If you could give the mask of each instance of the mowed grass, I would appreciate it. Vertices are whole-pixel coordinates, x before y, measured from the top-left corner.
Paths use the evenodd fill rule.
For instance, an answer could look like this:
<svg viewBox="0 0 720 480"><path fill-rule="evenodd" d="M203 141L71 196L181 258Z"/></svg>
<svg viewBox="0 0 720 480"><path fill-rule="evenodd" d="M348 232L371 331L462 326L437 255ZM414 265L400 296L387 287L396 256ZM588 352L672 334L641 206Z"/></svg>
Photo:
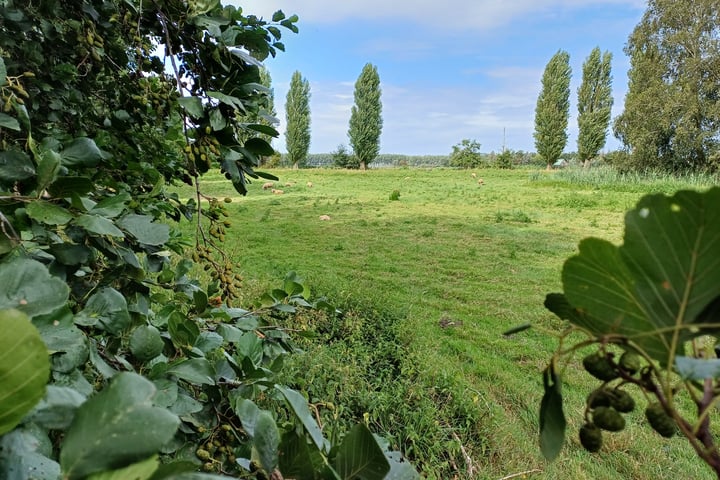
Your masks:
<svg viewBox="0 0 720 480"><path fill-rule="evenodd" d="M408 454L428 478L639 479L716 478L680 437L664 441L643 423L644 400L635 395L641 407L628 416L627 430L606 436L602 452L591 456L580 447L575 434L581 424L585 396L598 384L580 371L579 360L564 372L565 411L569 423L566 447L554 463L544 461L538 447L538 409L542 391L541 373L558 344L555 337L566 325L542 307L546 293L561 291L560 275L563 261L576 252L577 244L584 237L595 236L621 243L624 213L646 192L671 192L684 186L704 188L703 179L678 180L663 177L651 182L613 177L609 182L582 172L547 172L536 170L478 170L483 186L464 169L381 169L362 172L326 169L273 170L284 193L277 196L254 182L247 197L238 197L222 176L204 178L201 189L207 194L234 197L229 207L233 224L226 238L227 252L242 265L248 298L277 284L291 269L306 279L316 295L324 295L340 305L359 305L355 318L393 318L401 359L393 378L383 373L383 382L397 382L402 388L380 387L374 402L362 402L372 426ZM352 362L318 344L304 368L322 376L323 367L312 362ZM343 374L328 366L327 375L337 377L335 402L358 392L344 392ZM509 338L501 335L506 329L529 322L535 328ZM388 199L395 189L401 193L398 202Z"/></svg>

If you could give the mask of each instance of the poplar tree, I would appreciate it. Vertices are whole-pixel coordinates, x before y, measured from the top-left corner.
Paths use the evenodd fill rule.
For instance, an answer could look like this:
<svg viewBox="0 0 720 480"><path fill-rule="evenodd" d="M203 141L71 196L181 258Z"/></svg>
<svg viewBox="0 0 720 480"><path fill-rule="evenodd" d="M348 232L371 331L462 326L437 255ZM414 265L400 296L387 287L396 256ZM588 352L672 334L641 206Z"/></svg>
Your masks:
<svg viewBox="0 0 720 480"><path fill-rule="evenodd" d="M348 134L351 147L360 164L360 169L365 170L369 164L377 157L380 147L380 137L383 125L380 80L376 66L367 62L355 84L354 99L355 103L352 108Z"/></svg>
<svg viewBox="0 0 720 480"><path fill-rule="evenodd" d="M569 102L571 70L569 63L569 53L560 50L551 58L546 67L542 79L542 88L538 98L535 113L535 130L534 134L536 151L546 161L548 170L559 159L567 143L567 129L569 117Z"/></svg>
<svg viewBox="0 0 720 480"><path fill-rule="evenodd" d="M304 79L299 71L295 71L292 76L289 90L287 94L286 103L286 129L285 133L286 145L289 159L295 169L304 164L307 158L311 141L310 126L310 108L309 104L310 94L310 86L308 80Z"/></svg>
<svg viewBox="0 0 720 480"><path fill-rule="evenodd" d="M679 5L677 1L663 0L649 0L646 12L630 36L624 52L630 57L631 66L623 113L614 122L614 133L630 153L633 166L640 169L659 168L674 171L716 169L720 160L720 58L720 11L717 0L688 0Z"/></svg>
<svg viewBox="0 0 720 480"><path fill-rule="evenodd" d="M602 54L599 47L595 47L583 65L583 75L582 82L578 90L578 126L579 130L577 143L579 159L583 162L584 167L588 167L591 159L598 155L599 151L605 146L613 102L612 93L612 84L611 65L612 55L609 51Z"/></svg>

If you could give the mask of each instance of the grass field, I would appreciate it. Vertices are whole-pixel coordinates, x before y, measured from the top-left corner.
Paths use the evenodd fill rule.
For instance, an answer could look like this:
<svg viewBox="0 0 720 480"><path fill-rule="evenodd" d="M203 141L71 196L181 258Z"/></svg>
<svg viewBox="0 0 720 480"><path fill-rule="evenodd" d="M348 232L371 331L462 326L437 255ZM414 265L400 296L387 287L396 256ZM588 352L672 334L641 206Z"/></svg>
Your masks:
<svg viewBox="0 0 720 480"><path fill-rule="evenodd" d="M539 453L537 415L542 389L541 372L557 345L554 336L565 324L543 308L544 294L561 290L560 273L564 260L575 253L577 244L583 237L596 236L621 243L624 212L645 193L709 187L704 177L687 179L622 177L609 171L480 170L481 187L469 171L446 169L382 169L365 171L311 170L273 170L285 194L275 195L254 182L247 197L238 197L220 175L203 180L204 193L235 199L229 206L234 224L226 239L227 250L243 267L247 300L277 283L292 269L306 279L316 295L324 295L349 313L341 320L310 316L299 320L318 331L320 341L303 345L308 353L295 360L293 376L315 401L331 401L337 406L325 416L341 424L343 415L360 421L365 413L372 428L405 452L428 478L629 479L703 479L716 478L694 455L682 437L665 441L643 424L642 408L629 415L627 430L607 437L602 453L590 456L576 441L586 395L596 385L577 368L565 371L565 412L569 422L568 440L559 460L547 464ZM501 332L529 321L535 328L516 336L504 337ZM389 200L394 189L401 193L398 201Z"/></svg>

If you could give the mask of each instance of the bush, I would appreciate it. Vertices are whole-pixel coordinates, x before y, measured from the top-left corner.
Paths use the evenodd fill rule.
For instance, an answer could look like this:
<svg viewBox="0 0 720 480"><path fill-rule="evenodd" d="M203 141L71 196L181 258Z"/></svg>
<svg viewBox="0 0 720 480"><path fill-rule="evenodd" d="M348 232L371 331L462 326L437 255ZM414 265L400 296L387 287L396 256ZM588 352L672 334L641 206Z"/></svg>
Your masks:
<svg viewBox="0 0 720 480"><path fill-rule="evenodd" d="M460 143L452 147L452 151L450 155L449 165L453 167L468 168L475 168L484 166L483 158L480 152L481 144L474 140L463 139Z"/></svg>
<svg viewBox="0 0 720 480"><path fill-rule="evenodd" d="M495 167L503 169L509 169L513 168L513 160L514 154L509 150L504 150L501 154L497 155L495 159Z"/></svg>
<svg viewBox="0 0 720 480"><path fill-rule="evenodd" d="M354 169L358 169L360 165L359 159L353 155L348 152L344 144L340 144L335 151L331 152L332 159L335 166L342 168Z"/></svg>

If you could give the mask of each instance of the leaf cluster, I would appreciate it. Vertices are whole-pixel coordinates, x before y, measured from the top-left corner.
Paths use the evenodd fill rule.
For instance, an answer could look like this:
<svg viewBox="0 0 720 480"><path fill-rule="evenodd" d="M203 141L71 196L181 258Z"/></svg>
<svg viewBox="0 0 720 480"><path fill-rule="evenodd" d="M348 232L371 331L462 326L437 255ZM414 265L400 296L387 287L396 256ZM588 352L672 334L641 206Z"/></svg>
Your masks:
<svg viewBox="0 0 720 480"><path fill-rule="evenodd" d="M295 351L290 334L277 323L298 308L327 308L326 302L312 302L302 280L292 275L252 312L231 306L243 282L223 248L232 198L218 199L202 195L201 174L218 168L242 196L251 178L276 178L254 170L262 156L274 153L264 136L277 136L275 129L259 120L268 105L268 88L261 83L261 61L283 49L281 29L297 32L297 17L276 12L270 22L214 0L108 1L104 0L19 2L8 0L0 5L0 275L4 280L0 301L0 322L6 343L0 362L0 478L23 478L30 470L39 479L122 478L204 478L198 471L229 475L265 475L302 468L309 478L377 478L390 468L389 455L363 426L353 429L338 446L325 443L300 394L274 382L285 356ZM273 398L275 409L290 409L294 423L279 425L275 410L262 410L255 404L258 398ZM195 198L183 199L167 187L181 181L195 186ZM195 238L183 237L174 222L195 220ZM193 277L203 269L207 272L206 282Z"/></svg>
<svg viewBox="0 0 720 480"><path fill-rule="evenodd" d="M595 345L597 350L584 358L583 364L588 372L603 383L598 391L612 395L589 395L585 424L612 431L621 430L625 423L617 413L633 408L619 386L635 385L648 400L647 418L651 427L665 437L679 429L704 462L720 473L720 451L709 429L720 394L717 385L720 371L713 346L705 336L715 334L720 326L720 275L717 268L720 249L720 188L713 188L705 192L681 191L671 196L656 194L646 196L626 215L624 242L620 247L596 238L584 239L579 246L579 253L566 261L562 270L563 293L548 294L544 306L572 326L561 337L561 344L545 374L545 393L541 410L541 444L548 459L557 456L564 439L565 422L560 389L561 364L569 365L573 356L579 349ZM676 400L682 391L687 393L697 407L695 419L683 416ZM581 434L592 451L600 447L599 435L589 432L588 427ZM568 346L562 344L569 334L577 331L584 333L587 339ZM600 403L600 396L610 403ZM625 351L618 361L616 354ZM587 411L595 412L591 420Z"/></svg>

